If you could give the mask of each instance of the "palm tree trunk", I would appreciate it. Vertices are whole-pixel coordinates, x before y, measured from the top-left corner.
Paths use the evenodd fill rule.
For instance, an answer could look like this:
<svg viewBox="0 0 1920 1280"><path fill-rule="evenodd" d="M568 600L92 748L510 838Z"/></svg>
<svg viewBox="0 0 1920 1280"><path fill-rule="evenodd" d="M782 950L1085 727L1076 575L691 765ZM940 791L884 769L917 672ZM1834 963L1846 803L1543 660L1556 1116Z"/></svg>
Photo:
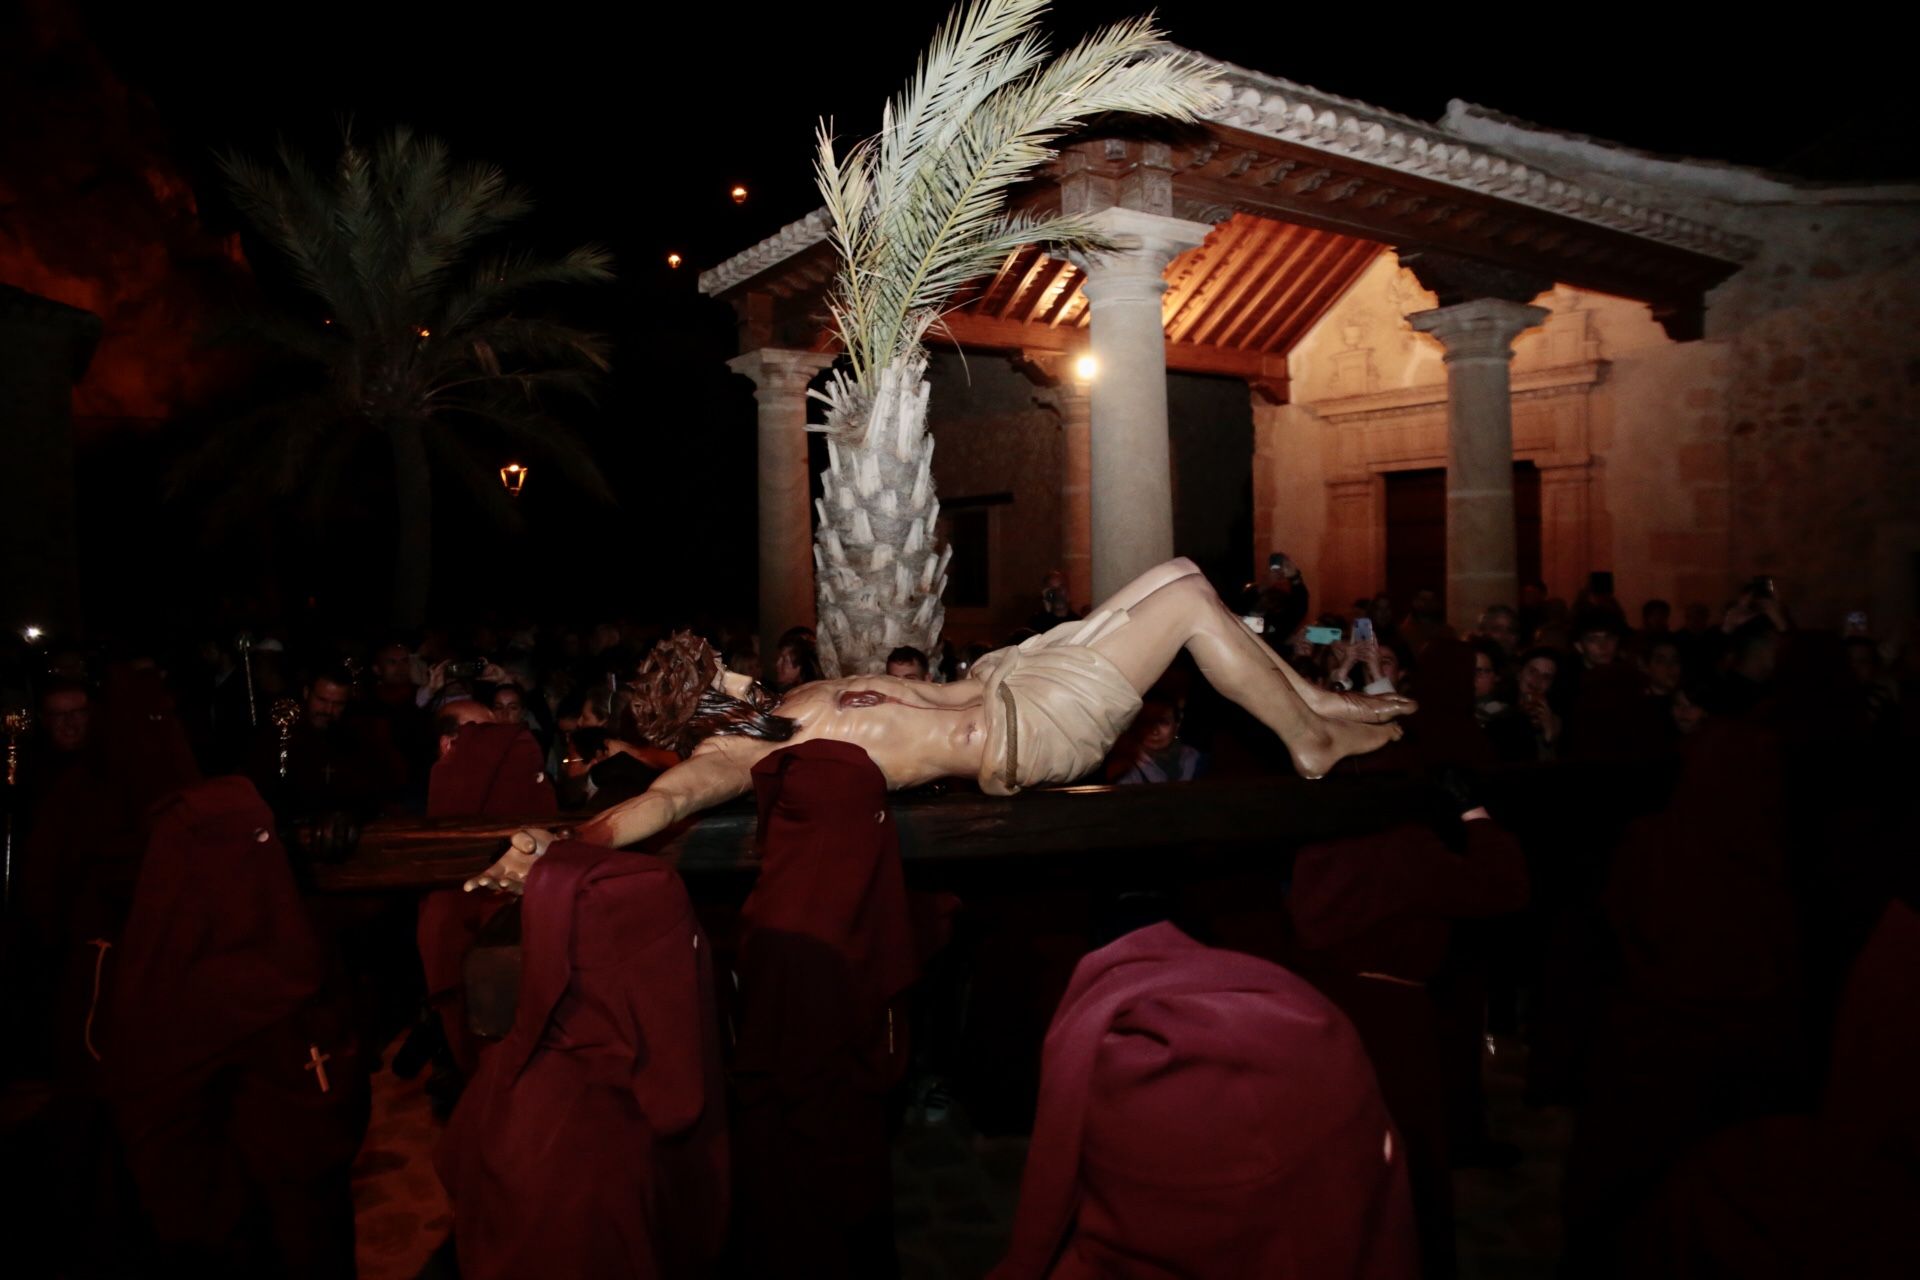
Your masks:
<svg viewBox="0 0 1920 1280"><path fill-rule="evenodd" d="M926 356L919 353L893 362L880 374L877 391L870 399L838 374L827 388L830 467L823 474L814 552L817 584L819 657L828 676L884 672L887 653L906 644L932 655L942 633L948 552L935 537L939 510L931 472L933 440L927 429Z"/></svg>
<svg viewBox="0 0 1920 1280"><path fill-rule="evenodd" d="M392 609L392 622L397 626L414 629L425 623L431 572L432 506L431 473L421 427L416 422L391 425L388 431L393 458L397 513Z"/></svg>

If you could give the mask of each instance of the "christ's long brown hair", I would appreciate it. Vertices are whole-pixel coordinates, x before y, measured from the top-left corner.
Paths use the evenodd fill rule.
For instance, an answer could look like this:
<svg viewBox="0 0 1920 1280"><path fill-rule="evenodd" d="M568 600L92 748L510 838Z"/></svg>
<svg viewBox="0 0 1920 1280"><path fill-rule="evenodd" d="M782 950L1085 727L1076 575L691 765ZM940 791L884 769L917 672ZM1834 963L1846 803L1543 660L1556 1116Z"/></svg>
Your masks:
<svg viewBox="0 0 1920 1280"><path fill-rule="evenodd" d="M779 701L755 683L746 699L733 697L712 685L721 667L720 659L706 641L685 630L658 642L637 670L630 712L643 739L686 755L707 736L743 736L770 742L788 741L797 729L796 721L773 713Z"/></svg>

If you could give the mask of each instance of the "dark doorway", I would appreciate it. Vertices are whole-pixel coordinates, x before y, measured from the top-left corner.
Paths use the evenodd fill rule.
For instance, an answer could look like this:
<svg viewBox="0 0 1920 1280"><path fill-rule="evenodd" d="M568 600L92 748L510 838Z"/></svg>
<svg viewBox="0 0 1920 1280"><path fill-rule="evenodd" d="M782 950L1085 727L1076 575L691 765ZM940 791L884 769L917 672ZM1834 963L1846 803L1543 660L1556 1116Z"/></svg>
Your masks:
<svg viewBox="0 0 1920 1280"><path fill-rule="evenodd" d="M1397 611L1405 609L1414 592L1427 587L1439 593L1443 609L1446 603L1445 503L1445 470L1437 468L1386 473L1385 478L1387 589ZM1532 462L1514 463L1517 570L1521 582L1539 579L1541 568L1541 504L1539 471Z"/></svg>

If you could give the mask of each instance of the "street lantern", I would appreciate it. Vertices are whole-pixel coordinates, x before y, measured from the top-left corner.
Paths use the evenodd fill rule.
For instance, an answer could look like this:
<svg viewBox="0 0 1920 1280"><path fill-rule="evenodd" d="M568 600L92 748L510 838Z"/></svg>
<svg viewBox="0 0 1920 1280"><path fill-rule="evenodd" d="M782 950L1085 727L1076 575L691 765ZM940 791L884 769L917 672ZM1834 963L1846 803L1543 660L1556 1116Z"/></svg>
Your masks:
<svg viewBox="0 0 1920 1280"><path fill-rule="evenodd" d="M520 494L530 470L531 469L516 462L512 462L500 468L499 475L503 486L510 496L516 497Z"/></svg>
<svg viewBox="0 0 1920 1280"><path fill-rule="evenodd" d="M748 197L748 190L744 185L736 184L730 189L730 197L736 205L744 204Z"/></svg>
<svg viewBox="0 0 1920 1280"><path fill-rule="evenodd" d="M683 264L683 258L681 254L677 252L670 252L667 256L667 265L672 269L677 269Z"/></svg>

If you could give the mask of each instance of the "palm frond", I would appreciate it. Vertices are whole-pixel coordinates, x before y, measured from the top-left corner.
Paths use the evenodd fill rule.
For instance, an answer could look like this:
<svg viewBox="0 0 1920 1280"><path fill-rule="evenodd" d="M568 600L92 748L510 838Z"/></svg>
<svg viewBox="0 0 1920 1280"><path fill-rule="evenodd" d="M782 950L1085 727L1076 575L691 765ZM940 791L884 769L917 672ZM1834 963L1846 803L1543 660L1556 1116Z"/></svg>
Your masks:
<svg viewBox="0 0 1920 1280"><path fill-rule="evenodd" d="M1049 62L1037 28L1048 0L974 0L943 23L914 77L886 110L881 133L838 156L829 126L822 124L817 143L816 178L827 207L840 266L829 301L858 385L867 386L879 370L912 349L957 289L992 270L1014 247L1039 240L1081 248L1108 247L1095 228L1081 219L1010 219L1005 208L1009 191L1054 157L1053 144L1093 118L1111 114L1140 114L1180 120L1196 119L1210 104L1213 73L1193 56L1167 50L1150 16L1121 22L1099 31Z"/></svg>
<svg viewBox="0 0 1920 1280"><path fill-rule="evenodd" d="M437 317L436 328L453 333L482 319L528 291L545 286L573 286L608 283L613 280L612 253L597 245L577 247L556 259L539 257L526 253L495 255L480 262L469 274L465 284L448 294Z"/></svg>
<svg viewBox="0 0 1920 1280"><path fill-rule="evenodd" d="M312 376L289 393L214 428L170 477L170 495L202 502L212 528L229 528L298 497L313 528L359 476L365 450L380 440L423 439L426 450L388 450L401 495L430 494L432 474L446 471L495 515L512 522L518 516L478 451L503 436L554 467L590 497L606 498L606 485L582 440L547 411L555 396L587 398L610 365L606 341L542 313L547 288L605 283L612 275L608 252L591 244L554 258L503 249L496 239L529 211L531 201L490 164L456 164L440 141L397 128L364 148L347 133L337 161L322 174L282 143L274 166L231 154L219 157L237 206L322 311L303 305L252 320L247 335L298 357ZM395 547L395 618L413 624L424 617L431 539L404 520L416 535Z"/></svg>

